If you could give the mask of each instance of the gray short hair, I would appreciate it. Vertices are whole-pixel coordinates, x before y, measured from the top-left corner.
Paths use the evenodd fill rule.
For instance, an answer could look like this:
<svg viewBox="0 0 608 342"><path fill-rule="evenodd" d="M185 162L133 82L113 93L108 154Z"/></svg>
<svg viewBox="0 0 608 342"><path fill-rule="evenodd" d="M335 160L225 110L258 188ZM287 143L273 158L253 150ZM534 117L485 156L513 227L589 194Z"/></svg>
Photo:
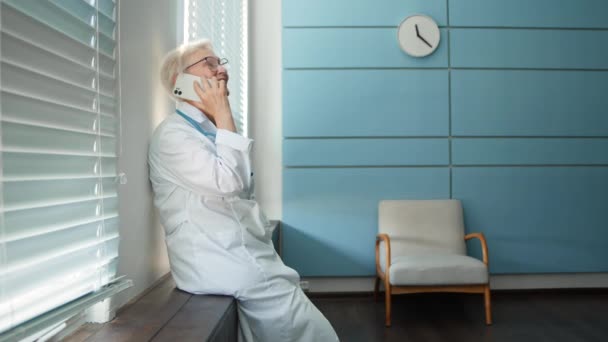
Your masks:
<svg viewBox="0 0 608 342"><path fill-rule="evenodd" d="M183 44L165 55L164 59L161 65L160 73L161 83L169 95L173 98L181 102L182 100L174 96L172 92L175 78L187 65L189 57L194 53L200 50L206 50L212 52L213 48L209 39L202 39L200 40L184 44Z"/></svg>

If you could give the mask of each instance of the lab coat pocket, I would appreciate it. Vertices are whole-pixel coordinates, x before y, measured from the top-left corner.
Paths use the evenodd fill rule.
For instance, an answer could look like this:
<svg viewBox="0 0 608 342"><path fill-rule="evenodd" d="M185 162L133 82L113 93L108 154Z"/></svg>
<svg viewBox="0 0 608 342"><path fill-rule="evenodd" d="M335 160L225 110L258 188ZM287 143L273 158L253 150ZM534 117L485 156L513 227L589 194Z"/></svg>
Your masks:
<svg viewBox="0 0 608 342"><path fill-rule="evenodd" d="M165 241L168 247L170 247L174 242L177 238L186 222L182 222L177 225L171 229L166 229L165 233Z"/></svg>
<svg viewBox="0 0 608 342"><path fill-rule="evenodd" d="M238 247L242 245L242 241L241 234L239 230L233 230L231 229L227 231L215 232L206 232L207 238L218 246L225 250L230 250Z"/></svg>
<svg viewBox="0 0 608 342"><path fill-rule="evenodd" d="M243 227L252 235L258 239L262 240L266 240L268 237L267 227L270 225L264 214L262 212L257 202L252 200L240 200L238 201L230 202L235 214L235 219L239 221L242 227Z"/></svg>

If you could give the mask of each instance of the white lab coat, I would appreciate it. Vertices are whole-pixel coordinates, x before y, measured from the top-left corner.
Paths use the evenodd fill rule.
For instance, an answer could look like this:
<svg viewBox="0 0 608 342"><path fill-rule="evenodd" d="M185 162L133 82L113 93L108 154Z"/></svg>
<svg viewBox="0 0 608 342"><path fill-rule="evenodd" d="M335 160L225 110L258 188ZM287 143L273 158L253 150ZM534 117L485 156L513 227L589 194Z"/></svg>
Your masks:
<svg viewBox="0 0 608 342"><path fill-rule="evenodd" d="M151 140L149 152L150 178L154 191L154 202L160 213L161 222L165 229L171 271L178 288L191 293L230 295L238 300L240 341L338 341L337 335L327 320L309 300L299 287L299 276L296 271L284 265L274 248L271 240L272 228L253 196L253 175L250 157L252 140L223 129L218 130L202 112L183 101L178 107L180 111L196 121L206 133L216 134L215 141L212 136L204 135L177 113L172 113L156 129Z"/></svg>

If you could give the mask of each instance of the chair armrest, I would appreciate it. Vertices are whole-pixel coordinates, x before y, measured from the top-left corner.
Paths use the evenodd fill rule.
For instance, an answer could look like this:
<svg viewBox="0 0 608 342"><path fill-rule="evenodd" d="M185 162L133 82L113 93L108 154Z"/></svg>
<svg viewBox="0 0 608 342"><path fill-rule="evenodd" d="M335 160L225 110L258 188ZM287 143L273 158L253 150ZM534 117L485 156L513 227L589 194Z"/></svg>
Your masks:
<svg viewBox="0 0 608 342"><path fill-rule="evenodd" d="M482 233L471 233L464 236L465 241L468 240L475 238L479 239L481 243L482 251L482 255L483 263L487 265L488 265L488 252L487 243L485 237Z"/></svg>
<svg viewBox="0 0 608 342"><path fill-rule="evenodd" d="M389 273L390 262L391 258L390 239L388 235L383 233L377 235L375 246L376 253L376 266L377 272L379 275L381 271L380 260L380 251L379 246L381 241L385 242L386 246L386 263L385 272L387 277Z"/></svg>

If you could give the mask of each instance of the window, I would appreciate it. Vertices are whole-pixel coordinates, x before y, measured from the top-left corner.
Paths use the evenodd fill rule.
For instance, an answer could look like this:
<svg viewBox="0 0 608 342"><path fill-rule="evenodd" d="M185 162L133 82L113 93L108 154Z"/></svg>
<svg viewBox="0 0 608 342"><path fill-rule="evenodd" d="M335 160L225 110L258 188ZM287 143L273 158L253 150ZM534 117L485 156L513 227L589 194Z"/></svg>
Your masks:
<svg viewBox="0 0 608 342"><path fill-rule="evenodd" d="M248 132L247 117L247 110L248 106L247 97L248 91L247 87L248 77L248 33L247 12L248 0L184 0L184 43L206 38L211 40L216 54L220 57L228 59L229 85L230 94L229 99L238 131L246 136Z"/></svg>
<svg viewBox="0 0 608 342"><path fill-rule="evenodd" d="M118 250L117 148L119 129L116 53L116 0L1 0L0 129L1 144L0 251L0 333L63 304L96 290L113 281L116 273Z"/></svg>

